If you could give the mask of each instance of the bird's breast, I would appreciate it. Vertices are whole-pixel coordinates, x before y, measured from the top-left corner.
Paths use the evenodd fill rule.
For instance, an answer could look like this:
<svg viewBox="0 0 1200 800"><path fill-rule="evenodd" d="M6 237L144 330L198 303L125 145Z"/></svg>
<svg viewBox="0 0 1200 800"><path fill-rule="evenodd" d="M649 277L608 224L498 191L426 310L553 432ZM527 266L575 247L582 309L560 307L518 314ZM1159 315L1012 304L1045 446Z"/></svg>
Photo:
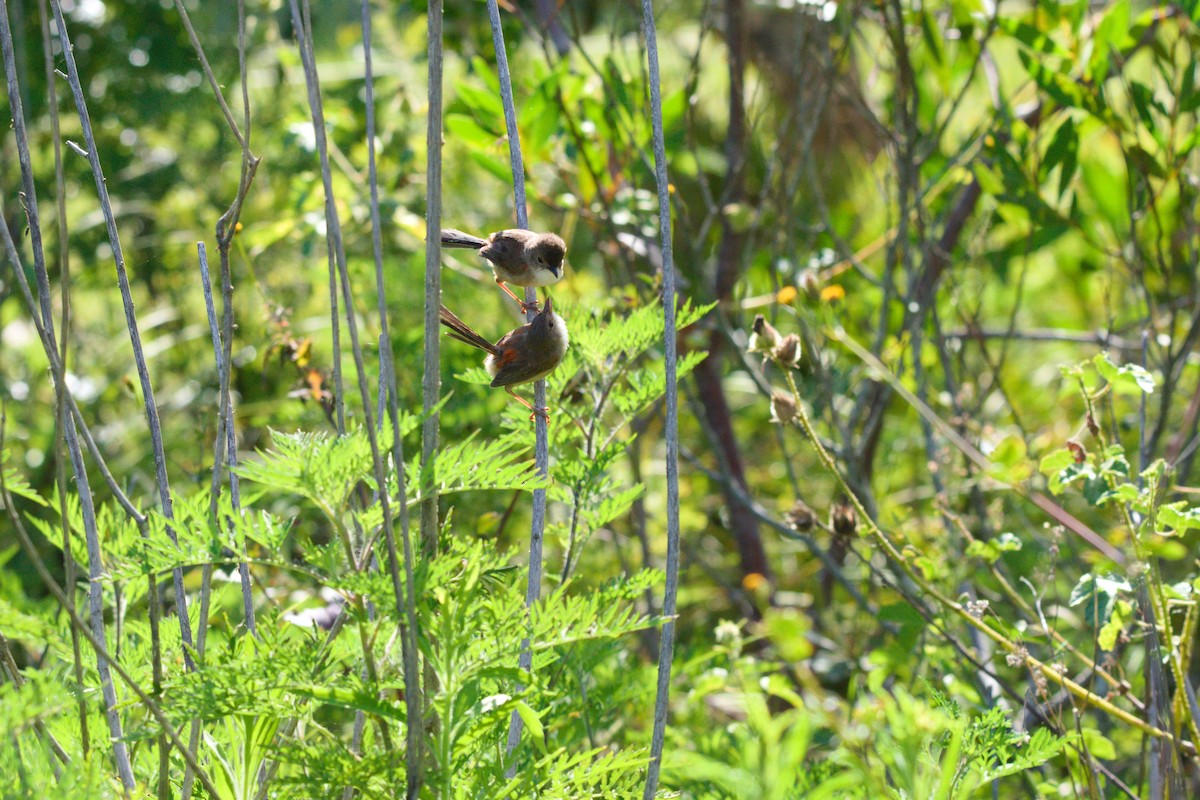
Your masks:
<svg viewBox="0 0 1200 800"><path fill-rule="evenodd" d="M531 270L532 281L527 285L531 286L542 287L552 285L560 281L561 273L557 274L553 271L547 268L539 268Z"/></svg>

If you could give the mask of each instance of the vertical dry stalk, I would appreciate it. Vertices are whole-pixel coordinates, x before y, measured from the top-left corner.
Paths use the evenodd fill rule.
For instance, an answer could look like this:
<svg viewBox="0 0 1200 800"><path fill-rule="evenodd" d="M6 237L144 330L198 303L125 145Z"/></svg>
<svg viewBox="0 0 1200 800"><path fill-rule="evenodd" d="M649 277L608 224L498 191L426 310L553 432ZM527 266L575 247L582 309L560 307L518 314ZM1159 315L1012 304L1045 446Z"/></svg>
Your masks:
<svg viewBox="0 0 1200 800"><path fill-rule="evenodd" d="M399 612L405 620L401 633L407 719L406 759L407 797L416 799L422 782L423 717L417 641L418 633L415 605L414 559L410 531L403 446L400 432L398 395L394 369L394 356L389 330L383 271L382 236L375 143L375 112L371 38L371 17L369 0L362 0L362 17L364 52L366 124L373 251L376 273L376 292L381 330L379 347L380 363L379 391L381 396L386 392L387 410L392 432L392 459L397 478L400 528L403 548L404 587L400 583L394 530L388 514L384 514L384 529L390 569ZM386 497L386 484L380 487L381 497Z"/></svg>
<svg viewBox="0 0 1200 800"><path fill-rule="evenodd" d="M391 578L398 601L404 594L394 547L394 536L389 496L386 490L386 472L379 444L360 340L339 220L333 195L332 176L329 164L319 83L314 57L308 4L306 0L303 18L296 0L291 0L290 4L305 71L326 196L326 209L332 268L340 285L363 413L363 419L372 453L373 474L378 487L385 535L391 548L388 554ZM360 628L364 643L364 658L369 675L375 680L377 673L365 631ZM371 563L370 553L365 551L357 555L359 569L366 569ZM381 722L381 739L390 748L390 737ZM339 427L344 426L344 418L339 418ZM356 557L350 552L351 562Z"/></svg>
<svg viewBox="0 0 1200 800"><path fill-rule="evenodd" d="M60 290L61 338L59 357L64 366L67 362L71 315L70 294L70 253L66 212L66 193L55 74L55 60L50 36L49 15L46 0L38 0L38 8L48 100L47 104L54 155L57 241ZM67 458L62 436L55 436L56 479L60 500L59 514L62 519L67 519ZM63 525L64 586L76 586L76 563L69 545L69 528ZM72 627L72 656L75 680L78 685L83 685L82 657L79 633ZM82 753L87 754L90 749L90 737L85 698L81 697L78 702ZM65 431L70 412L64 398L62 385L56 382L57 429ZM75 598L73 592L67 592L67 600L74 608ZM153 624L157 628L157 616Z"/></svg>
<svg viewBox="0 0 1200 800"><path fill-rule="evenodd" d="M72 608L68 606L64 591L52 577L33 544L15 507L0 471L0 505L6 509L20 545L30 560L44 585L67 612L71 622L91 645L102 663L108 663L159 725L168 738L180 752L190 768L194 770L203 787L214 797L219 796L218 790L196 759L185 747L178 734L158 704L124 668L108 653L102 638L95 636ZM6 226L0 225L0 231L5 239L6 248L12 244ZM3 438L3 415L0 411L0 444ZM126 793L131 795L135 786L130 784ZM114 745L123 745L123 741L115 741ZM0 0L0 10L6 12ZM17 265L15 258L12 264Z"/></svg>
<svg viewBox="0 0 1200 800"><path fill-rule="evenodd" d="M422 468L428 479L421 488L420 528L422 549L426 555L436 554L438 541L438 500L431 490L436 484L436 470L427 468L438 448L440 415L433 413L440 395L440 336L439 315L441 292L441 257L440 238L435 233L441 229L442 123L442 41L443 35L442 2L435 0L428 7L428 91L426 203L426 228L424 316L424 364L422 381L424 422L422 428Z"/></svg>
<svg viewBox="0 0 1200 800"><path fill-rule="evenodd" d="M523 163L509 68L497 0L487 0L506 126L514 188L514 202L518 228L528 229L528 216ZM529 574L525 602L528 609L539 598L543 572L543 549L546 508L546 488L534 489L529 559ZM548 476L548 438L547 419L537 415L535 426L535 467L541 476ZM515 711L510 720L507 750L510 754L518 743L523 726L519 716ZM532 654L527 637L523 642L519 663L520 670L530 670L532 665ZM546 408L546 388L544 379L535 382L534 405L539 408ZM537 300L536 288L525 287L525 301L530 304ZM536 313L531 310L527 312L527 319L531 322ZM515 768L515 763L509 770L511 776Z"/></svg>
<svg viewBox="0 0 1200 800"><path fill-rule="evenodd" d="M238 1L238 47L244 130L238 126L181 0L176 0L175 6L226 122L240 146L242 158L238 189L229 208L218 220L216 230L221 271L222 311L221 324L218 328L204 244L199 242L199 255L206 306L218 375L219 390L218 411L210 494L210 513L216 526L221 526L218 510L224 468L228 466L231 508L235 517L241 513L239 479L234 471L237 465L237 437L231 391L233 324L232 280L229 254L241 210L260 161L250 150L251 123L247 80L245 41L246 24L244 0ZM202 574L197 652L203 659L211 588L212 565L205 565ZM248 562L239 563L244 619L249 632L257 638L253 593ZM189 737L189 749L194 755L199 746L200 722L194 719ZM185 772L181 796L186 800L191 796L194 777L189 767ZM160 797L168 797L168 789L160 783Z"/></svg>
<svg viewBox="0 0 1200 800"><path fill-rule="evenodd" d="M155 480L163 516L167 521L166 531L173 544L178 542L172 525L173 517L173 503L167 472L162 432L147 363L143 350L128 273L112 207L76 62L60 2L53 0L52 4L68 80L85 141L87 158L93 177L112 252L136 369L138 374L151 441L155 470ZM194 669L191 651L193 640L181 567L174 567L172 575L185 664L188 670Z"/></svg>
<svg viewBox="0 0 1200 800"><path fill-rule="evenodd" d="M64 435L77 485L88 557L90 627L80 621L78 632L91 642L105 641L102 577L103 567L93 499L73 416L67 415ZM114 745L114 757L122 783L130 790L135 784L127 748L123 740L116 693L111 676L106 647L96 649L98 674L105 704L106 718ZM70 396L64 385L65 379L54 343L52 330L43 324L36 310L37 306L24 275L18 252L6 224L0 224L0 236L10 263L29 308L46 353L50 358L56 389L61 395ZM6 59L11 51L6 9L0 0L0 39ZM64 594L62 602L72 621L77 620L73 602L68 603ZM34 266L40 285L45 281L45 271ZM15 114L20 115L20 108L14 108ZM63 520L63 526L69 525L69 521ZM33 210L31 218L37 218Z"/></svg>
<svg viewBox="0 0 1200 800"><path fill-rule="evenodd" d="M420 525L421 546L424 556L432 558L438 552L439 504L435 488L437 484L435 457L438 448L440 416L436 411L440 392L440 332L439 317L441 290L441 253L439 232L442 218L443 36L443 0L430 0L427 13L428 41L426 159L426 239L424 285L424 359L422 381L423 412L421 465L424 478L421 488ZM432 665L426 663L423 686L426 699L436 690L437 678ZM409 798L416 798L414 778L409 777Z"/></svg>
<svg viewBox="0 0 1200 800"><path fill-rule="evenodd" d="M337 433L341 435L345 433L345 403L341 359L340 317L338 307L338 269L344 267L344 250L335 204L321 96L312 44L311 32L296 0L289 0L293 28L303 65L316 145L319 156L324 192L325 212L327 227L328 292L330 301L331 336Z"/></svg>
<svg viewBox="0 0 1200 800"><path fill-rule="evenodd" d="M665 732L673 652L680 549L678 465L679 446L678 435L677 356L675 322L675 269L673 258L669 191L664 138L659 63L652 0L642 0L643 30L647 51L656 184L659 206L659 219L663 266L663 283L665 391L665 417L667 500L667 533L666 582L664 591L663 614L665 618L659 655L658 676L650 761L644 793L645 800L653 800L657 790Z"/></svg>
<svg viewBox="0 0 1200 800"><path fill-rule="evenodd" d="M48 278L45 263L36 193L25 125L6 0L0 0L0 41L22 175L26 213L34 252L35 274L38 285L38 306L36 311L19 259L17 249L5 224L0 223L0 227L11 266L26 294L48 357L61 366L55 339ZM101 555L93 498L73 419L69 414L63 414L65 437L79 496L89 559L89 608L91 629L101 641L105 637ZM123 740L115 687L111 678L109 661L100 648L97 652L97 666L118 775L126 792L132 791L136 784L127 746ZM56 393L60 401L66 392L63 372L60 368L54 374ZM63 596L64 608L73 613L74 605Z"/></svg>
<svg viewBox="0 0 1200 800"><path fill-rule="evenodd" d="M188 15L182 0L175 0L175 6L227 124L241 148L242 159L238 190L230 206L217 222L216 231L220 258L223 307L220 332L213 328L219 384L219 404L212 479L210 512L216 520L223 468L228 465L232 508L235 514L241 513L238 477L233 471L237 465L235 420L230 390L233 329L232 286L229 253L241 210L261 159L255 156L250 149L251 125L245 55L245 0L238 1L238 37L239 71L243 105L243 121L241 129L235 120ZM245 623L252 635L257 635L248 565L242 562L239 566ZM206 568L202 585L200 629L197 635L197 651L203 655L210 569ZM215 325L215 314L211 300L211 285L208 277L203 278L210 326ZM202 262L202 270L207 273L207 264Z"/></svg>

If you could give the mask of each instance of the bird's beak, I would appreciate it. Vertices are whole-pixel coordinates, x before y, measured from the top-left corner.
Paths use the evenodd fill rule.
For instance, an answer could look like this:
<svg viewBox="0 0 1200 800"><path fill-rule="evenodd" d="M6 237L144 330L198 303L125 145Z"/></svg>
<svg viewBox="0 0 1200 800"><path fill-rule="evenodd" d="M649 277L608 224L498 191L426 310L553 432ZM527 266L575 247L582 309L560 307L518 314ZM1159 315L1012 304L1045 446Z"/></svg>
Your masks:
<svg viewBox="0 0 1200 800"><path fill-rule="evenodd" d="M552 313L552 298L549 296L547 296L545 306L545 313Z"/></svg>

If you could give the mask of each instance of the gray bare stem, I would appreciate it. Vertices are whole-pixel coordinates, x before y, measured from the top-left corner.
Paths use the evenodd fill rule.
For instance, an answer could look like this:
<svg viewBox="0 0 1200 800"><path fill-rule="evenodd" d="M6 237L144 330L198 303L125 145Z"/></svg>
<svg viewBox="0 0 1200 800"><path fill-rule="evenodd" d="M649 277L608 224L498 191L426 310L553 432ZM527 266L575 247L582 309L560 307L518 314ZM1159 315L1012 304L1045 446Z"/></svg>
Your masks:
<svg viewBox="0 0 1200 800"><path fill-rule="evenodd" d="M5 224L0 223L0 229L11 266L27 296L35 321L40 311L38 324L48 358L59 361L55 342L48 276L46 271L37 201L14 54L7 1L0 0L0 53L3 59L25 194L25 207L34 249L35 272L39 294L39 311L35 311L15 245ZM63 431L70 456L80 502L89 559L89 610L92 629L101 640L105 637L101 554L92 493L72 417L63 413ZM117 698L106 657L97 649L97 666L117 770L126 792L132 792L136 784L117 709ZM64 375L61 370L54 373L56 393L61 400L65 391ZM11 515L16 519L11 500L4 498ZM69 520L63 519L63 526L70 525ZM63 596L64 608L69 604Z"/></svg>
<svg viewBox="0 0 1200 800"><path fill-rule="evenodd" d="M223 309L221 330L223 338L222 360L225 366L219 373L220 390L218 432L224 427L226 440L225 459L229 472L231 504L234 514L240 515L240 489L239 478L235 471L237 464L237 433L230 386L232 369L233 319L233 291L230 260L230 248L236 232L241 210L261 160L250 151L251 125L245 53L245 38L246 24L244 0L238 0L238 35L239 75L242 89L244 134L238 137L242 147L242 163L238 190L230 206L217 222L216 231L220 259ZM245 621L251 634L258 636L253 607L253 594L248 565L242 564L240 575ZM219 477L221 448L219 438L215 446L214 471ZM218 100L223 103L223 97L218 93Z"/></svg>
<svg viewBox="0 0 1200 800"><path fill-rule="evenodd" d="M422 403L424 420L422 426L420 532L422 553L429 559L437 555L439 541L439 508L435 459L439 443L440 415L436 412L440 391L440 360L439 317L441 290L441 257L440 236L427 234L425 251L423 332L424 338L424 358L422 376ZM442 216L443 38L443 0L431 0L428 7L427 125L426 144L427 163L426 182L426 232L440 232ZM424 712L431 712L430 696L436 691L437 677L432 665L427 663L423 673ZM436 726L436 718L429 723Z"/></svg>
<svg viewBox="0 0 1200 800"><path fill-rule="evenodd" d="M197 244L202 287L216 364L221 385L228 391L231 367L228 357L228 348L223 346L221 333L219 329L212 289L206 249L202 241ZM237 475L233 471L237 464L236 451L236 433L233 423L232 408L230 404L228 418L224 419L225 456L229 471L231 491L230 495L232 512L235 516L240 515L240 495ZM254 611L252 587L250 581L248 563L244 560L239 563L243 601L244 618L248 631L257 638ZM214 499L214 522L219 526L221 521L216 515L216 499L220 490L221 469L219 461L214 461L211 492ZM202 602L207 608L208 581L203 586ZM206 615L202 613L200 624L204 628ZM199 652L204 653L201 645Z"/></svg>
<svg viewBox="0 0 1200 800"><path fill-rule="evenodd" d="M69 83L85 140L88 161L92 172L112 251L136 368L138 373L151 440L155 469L155 478L163 516L167 520L166 531L173 544L178 541L171 523L173 519L173 504L167 472L161 427L146 359L144 354L123 253L90 118L60 1L52 0L58 32ZM193 642L181 565L172 570L185 665L190 672L195 666L190 652Z"/></svg>
<svg viewBox="0 0 1200 800"><path fill-rule="evenodd" d="M174 5L180 16L189 40L199 59L204 73L221 109L226 121L235 137L244 148L248 148L248 131L244 138L233 116L232 112L224 98L218 81L203 50L182 0L174 0ZM239 27L240 34L244 34L244 24ZM244 73L242 84L245 88Z"/></svg>
<svg viewBox="0 0 1200 800"><path fill-rule="evenodd" d="M306 75L326 198L325 206L329 245L332 257L331 266L341 287L361 403L364 410L363 418L372 452L374 476L378 487L384 527L390 541L394 542L391 526L390 498L386 490L386 473L379 447L374 417L370 411L372 405L361 348L339 219L334 198L319 83L312 46L312 32L307 22L310 18L307 0L303 18L296 0L291 0L290 4ZM363 654L373 679L377 675L365 632L360 628L363 638ZM392 557L392 574L394 586L399 596L400 584L395 562ZM339 402L339 432L344 432L344 403ZM369 554L363 552L358 562L361 568L367 568L371 564ZM382 733L385 746L390 746L385 729ZM354 553L349 552L349 561L354 562ZM336 308L336 296L331 296L331 301Z"/></svg>
<svg viewBox="0 0 1200 800"><path fill-rule="evenodd" d="M414 560L407 500L403 445L400 431L398 395L394 367L394 357L389 330L382 257L382 226L379 203L375 139L375 111L371 38L371 17L369 0L362 0L362 17L364 49L366 124L373 253L375 262L378 311L381 329L379 347L380 357L380 394L386 393L388 414L392 430L392 459L397 478L398 513L403 550L404 586L400 583L394 530L386 513L384 528L389 566L399 612L406 621L400 632L405 686L405 699L408 724L406 746L407 797L416 799L422 780L422 743L424 738L420 673L416 642L418 628L415 606ZM386 484L380 483L379 490L381 497L386 497Z"/></svg>
<svg viewBox="0 0 1200 800"><path fill-rule="evenodd" d="M439 399L440 389L440 364L439 313L441 292L440 239L435 235L427 235L425 252L424 359L422 384L424 421L422 428L422 472L427 475L426 482L421 488L420 529L422 549L428 557L436 554L438 543L438 499L432 488L436 485L435 470L428 468L438 449L440 415L433 413ZM426 224L426 232L437 232L441 229L442 123L442 70L443 6L441 0L433 0L428 7L428 84Z"/></svg>
<svg viewBox="0 0 1200 800"><path fill-rule="evenodd" d="M662 255L664 330L666 471L667 485L667 532L666 581L664 592L663 615L665 619L659 656L658 677L649 767L643 796L645 800L654 798L658 785L666 726L673 654L680 546L678 469L679 447L678 435L677 350L675 316L676 275L673 258L669 192L663 128L659 62L652 0L642 0L643 30L647 50L651 114Z"/></svg>
<svg viewBox="0 0 1200 800"><path fill-rule="evenodd" d="M53 144L55 171L57 245L60 290L61 338L59 357L65 366L67 360L71 326L70 279L70 254L68 228L66 213L66 192L55 73L55 62L49 24L49 11L45 0L38 0L39 25L41 34L51 136ZM59 492L59 510L61 519L67 519L67 465L68 461L62 436L55 436L55 458L56 480ZM77 566L69 545L69 526L63 525L64 586L72 587L76 585ZM81 696L78 703L82 753L87 754L91 748L86 699ZM77 684L83 685L82 657L79 632L71 628L73 673ZM65 430L67 416L70 412L63 395L65 387L56 381L56 405L58 430ZM75 601L74 592L69 592L66 597L73 606Z"/></svg>
<svg viewBox="0 0 1200 800"><path fill-rule="evenodd" d="M250 149L251 126L245 62L245 8L243 0L239 0L238 9L239 72L242 88L245 134L238 130L200 46L181 6L177 4L188 28L190 37L228 122L242 148L242 160L238 191L230 206L217 222L216 230L220 259L223 307L220 333L216 330L210 280L207 275L207 259L202 253L207 310L210 318L219 378L219 401L217 434L214 447L212 498L212 512L215 518L221 482L222 462L229 468L232 513L240 514L239 478L234 471L237 465L237 435L230 388L232 364L233 316L232 282L229 253L237 228L240 212L261 159L255 157ZM248 630L257 637L253 605L253 595L248 566L243 562L240 572L244 617Z"/></svg>
<svg viewBox="0 0 1200 800"><path fill-rule="evenodd" d="M80 499L85 539L89 557L89 613L95 636L84 630L79 631L91 642L104 640L101 555L94 510L94 502L80 450L74 415L65 415L64 436L76 479L76 486ZM9 260L30 310L45 351L50 359L57 391L71 401L72 396L65 386L64 376L53 339L53 333L44 326L36 311L37 306L28 286L15 244L6 225L0 224L0 232ZM127 749L122 739L120 718L116 706L116 695L106 659L98 649L98 673L105 702L106 716L114 746L114 756L123 784L131 790L135 783ZM4 0L0 0L0 10L6 23L8 10L3 7ZM74 605L70 603L66 610L76 620ZM7 25L0 32L1 39L7 31ZM45 278L44 269L39 275L39 281ZM64 527L70 522L64 519ZM68 603L64 594L63 603Z"/></svg>
<svg viewBox="0 0 1200 800"><path fill-rule="evenodd" d="M518 228L528 229L528 216L523 162L510 74L497 0L487 0L506 126L514 188L514 202ZM546 508L546 488L538 488L533 491L533 498L528 581L525 601L527 610L539 599L543 572L543 548ZM535 466L540 476L548 476L548 438L547 419L537 414L535 425ZM515 711L511 716L506 752L511 755L520 739L523 723ZM527 638L523 642L518 667L525 672L532 668L532 652ZM544 379L535 383L534 405L538 408L546 408L546 388ZM537 288L525 287L525 301L530 304L537 301ZM515 762L508 768L508 777L515 775ZM536 312L529 310L526 318L531 322Z"/></svg>
<svg viewBox="0 0 1200 800"><path fill-rule="evenodd" d="M138 698L142 705L158 723L168 738L181 753L190 768L194 770L203 787L213 797L220 796L211 780L195 758L185 747L178 734L158 704L121 665L119 661L112 659L101 636L96 636L68 604L63 590L49 573L28 535L23 523L17 514L6 486L0 473L0 504L7 509L19 542L45 586L67 613L72 623L83 635L96 652L101 663L110 665L122 680ZM114 741L115 746L124 746L124 742L118 739ZM74 453L80 452L76 444Z"/></svg>
<svg viewBox="0 0 1200 800"><path fill-rule="evenodd" d="M328 148L319 83L312 46L312 38L296 0L289 0L294 31L303 66L316 144L319 156L325 199L325 215L329 228L326 235L331 317L332 350L337 431L340 436L345 433L345 409L340 338L340 321L338 307L338 261L344 262L340 228L329 222L337 219L328 154Z"/></svg>

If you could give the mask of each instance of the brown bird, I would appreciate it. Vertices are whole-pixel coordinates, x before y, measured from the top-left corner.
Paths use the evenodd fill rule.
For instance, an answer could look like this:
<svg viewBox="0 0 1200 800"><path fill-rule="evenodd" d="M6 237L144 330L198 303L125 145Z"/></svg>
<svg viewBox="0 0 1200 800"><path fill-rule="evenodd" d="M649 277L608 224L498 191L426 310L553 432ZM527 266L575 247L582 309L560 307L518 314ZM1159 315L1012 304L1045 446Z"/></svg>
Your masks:
<svg viewBox="0 0 1200 800"><path fill-rule="evenodd" d="M513 386L529 383L545 377L551 373L563 359L569 343L567 328L562 318L553 312L551 299L547 298L545 308L529 323L509 332L493 345L473 330L443 305L440 311L440 323L449 329L448 335L488 353L483 366L492 377L491 387L500 387L532 411L530 419L537 415L548 420L549 408L537 408L511 390Z"/></svg>
<svg viewBox="0 0 1200 800"><path fill-rule="evenodd" d="M453 229L442 229L440 236L441 245L446 248L475 249L491 263L495 279L500 288L520 304L524 311L537 310L538 303L527 303L507 287L509 283L524 287L544 287L558 282L562 277L566 246L560 237L552 233L537 233L520 229L503 230L491 234L485 239Z"/></svg>

